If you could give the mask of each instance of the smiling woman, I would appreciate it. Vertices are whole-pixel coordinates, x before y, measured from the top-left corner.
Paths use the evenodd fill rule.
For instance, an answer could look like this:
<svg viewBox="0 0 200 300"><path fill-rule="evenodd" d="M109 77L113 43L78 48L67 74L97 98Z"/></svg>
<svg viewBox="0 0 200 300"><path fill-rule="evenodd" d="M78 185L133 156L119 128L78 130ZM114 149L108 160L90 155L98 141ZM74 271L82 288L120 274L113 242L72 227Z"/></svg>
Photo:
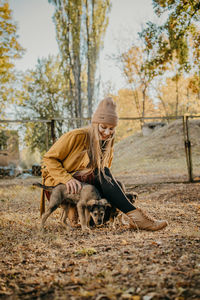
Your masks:
<svg viewBox="0 0 200 300"><path fill-rule="evenodd" d="M99 124L99 128L98 126L100 138L102 140L106 140L110 138L114 135L115 131L115 126L114 126L110 124Z"/></svg>
<svg viewBox="0 0 200 300"><path fill-rule="evenodd" d="M163 220L159 221L148 216L139 208L136 209L129 200L119 184L112 175L110 170L113 154L113 147L115 131L115 127L117 126L118 118L116 111L116 105L111 97L102 100L99 104L92 118L90 126L86 128L81 128L73 130L63 135L50 149L44 156L42 169L43 183L47 186L55 186L61 183L65 184L67 192L74 194L79 193L82 187L81 182L93 184L98 190L103 198L106 198L111 205L117 208L126 215L130 228L137 229L142 229L155 231L163 228L167 226L167 222ZM44 192L42 192L41 205L41 213L43 213L44 201Z"/></svg>

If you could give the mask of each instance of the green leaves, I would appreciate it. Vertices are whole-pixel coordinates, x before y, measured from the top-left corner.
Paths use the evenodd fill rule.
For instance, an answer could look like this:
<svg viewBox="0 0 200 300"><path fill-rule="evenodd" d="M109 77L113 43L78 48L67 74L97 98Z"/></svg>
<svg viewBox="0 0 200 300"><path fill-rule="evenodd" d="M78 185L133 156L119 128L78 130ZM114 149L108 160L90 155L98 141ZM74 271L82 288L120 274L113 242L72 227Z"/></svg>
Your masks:
<svg viewBox="0 0 200 300"><path fill-rule="evenodd" d="M140 36L143 40L147 49L150 53L154 52L154 55L152 55L152 65L162 70L162 66L168 63L172 63L175 58L179 64L179 71L183 70L187 72L190 71L189 65L191 64L191 60L189 51L191 44L191 40L194 36L190 35L192 31L194 34L194 28L197 28L197 22L200 18L200 2L197 0L188 1L186 0L177 0L179 1L171 0L153 0L153 4L154 8L156 14L160 17L164 15L166 16L165 21L162 25L158 25L151 23L147 23L147 28L143 30L140 34ZM200 34L198 29L195 39L197 39ZM190 51L193 55L192 51Z"/></svg>
<svg viewBox="0 0 200 300"><path fill-rule="evenodd" d="M49 56L46 60L45 58L39 60L34 70L27 71L23 78L22 82L21 103L19 102L21 114L26 119L31 117L31 119L37 118L49 120L53 118L67 118L70 114L69 106L70 104L66 91L68 88L62 71L60 68L60 61L58 57ZM25 142L31 149L38 148L43 154L52 143L50 136L50 129L46 123L26 123ZM63 121L57 121L55 130L58 138L62 133L62 129Z"/></svg>

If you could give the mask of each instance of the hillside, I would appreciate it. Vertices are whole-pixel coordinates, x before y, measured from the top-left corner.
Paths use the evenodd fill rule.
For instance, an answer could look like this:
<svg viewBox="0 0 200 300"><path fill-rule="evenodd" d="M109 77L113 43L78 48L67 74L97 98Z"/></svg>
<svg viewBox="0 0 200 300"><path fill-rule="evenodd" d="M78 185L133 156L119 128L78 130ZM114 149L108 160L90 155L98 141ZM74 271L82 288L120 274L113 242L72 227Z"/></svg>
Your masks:
<svg viewBox="0 0 200 300"><path fill-rule="evenodd" d="M138 182L138 180L143 182L155 180L187 180L187 168L185 154L183 130L182 120L177 120L161 128L156 130L150 136L143 136L141 131L121 141L115 145L114 152L114 157L112 169L114 174L117 176L124 177L130 181ZM199 161L200 153L200 120L190 120L189 125L190 138L192 147L194 174L200 172L200 165ZM146 178L148 174L148 179Z"/></svg>

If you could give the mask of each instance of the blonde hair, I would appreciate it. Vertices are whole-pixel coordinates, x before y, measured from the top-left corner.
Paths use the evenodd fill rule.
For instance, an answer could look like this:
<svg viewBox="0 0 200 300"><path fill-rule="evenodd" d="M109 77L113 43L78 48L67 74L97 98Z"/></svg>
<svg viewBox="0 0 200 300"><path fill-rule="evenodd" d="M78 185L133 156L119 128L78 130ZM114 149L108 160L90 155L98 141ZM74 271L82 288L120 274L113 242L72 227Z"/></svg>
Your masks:
<svg viewBox="0 0 200 300"><path fill-rule="evenodd" d="M105 177L104 168L109 166L110 155L114 141L114 134L108 139L106 141L102 141L103 145L99 144L101 143L99 132L99 124L95 123L92 123L89 127L89 149L87 150L90 161L90 162L87 168L89 168L92 172L96 169L98 170L98 174L100 178L101 171Z"/></svg>

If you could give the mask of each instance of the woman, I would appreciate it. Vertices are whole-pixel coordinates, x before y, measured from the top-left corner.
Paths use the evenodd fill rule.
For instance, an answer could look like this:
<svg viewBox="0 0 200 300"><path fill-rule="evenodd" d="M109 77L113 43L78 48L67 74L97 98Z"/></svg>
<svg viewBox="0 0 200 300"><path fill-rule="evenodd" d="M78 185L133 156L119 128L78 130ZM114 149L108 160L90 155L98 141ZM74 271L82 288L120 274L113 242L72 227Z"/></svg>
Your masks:
<svg viewBox="0 0 200 300"><path fill-rule="evenodd" d="M93 184L99 190L103 197L107 199L112 205L116 207L126 215L131 228L136 228L154 231L161 229L167 226L167 221L163 220L156 220L148 216L140 209L133 206L124 193L110 172L110 168L113 156L113 146L115 131L117 125L118 119L116 111L116 105L111 98L106 98L100 102L92 118L90 127L85 128L75 129L63 135L50 149L44 156L42 169L43 183L48 186L55 186L60 183L66 184L66 188L69 193L78 193L81 188L81 181ZM42 199L44 202L44 192Z"/></svg>

